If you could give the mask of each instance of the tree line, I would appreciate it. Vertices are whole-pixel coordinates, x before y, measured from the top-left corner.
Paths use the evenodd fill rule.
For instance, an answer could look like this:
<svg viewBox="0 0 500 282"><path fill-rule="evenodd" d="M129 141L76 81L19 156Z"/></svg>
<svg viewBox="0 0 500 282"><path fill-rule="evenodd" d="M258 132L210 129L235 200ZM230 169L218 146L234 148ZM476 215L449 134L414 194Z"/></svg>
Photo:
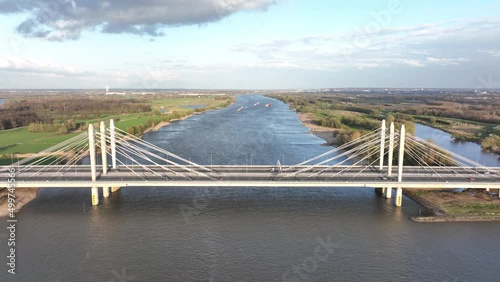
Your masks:
<svg viewBox="0 0 500 282"><path fill-rule="evenodd" d="M60 120L91 119L98 118L104 115L111 115L147 112L151 111L151 106L143 100L132 98L113 98L98 96L57 96L53 97L36 97L13 99L6 101L0 108L0 130L9 129L31 125L32 132L64 131L64 128L71 132L71 125L60 126Z"/></svg>

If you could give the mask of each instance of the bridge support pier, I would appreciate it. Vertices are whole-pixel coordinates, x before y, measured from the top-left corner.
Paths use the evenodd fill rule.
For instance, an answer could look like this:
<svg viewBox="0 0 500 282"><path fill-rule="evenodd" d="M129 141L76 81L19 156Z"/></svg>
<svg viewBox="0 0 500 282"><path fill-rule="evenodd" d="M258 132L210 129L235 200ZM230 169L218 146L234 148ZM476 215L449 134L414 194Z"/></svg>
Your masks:
<svg viewBox="0 0 500 282"><path fill-rule="evenodd" d="M398 183L401 183L403 179L403 164L404 158L405 138L405 127L403 124L401 127L399 139L400 143L399 144L398 165ZM400 207L402 203L402 188L398 187L397 189L396 200L396 207Z"/></svg>
<svg viewBox="0 0 500 282"><path fill-rule="evenodd" d="M96 182L96 161L95 142L94 129L93 124L89 124L88 130L89 146L90 163L91 167L91 176L92 182ZM99 192L98 187L93 187L91 188L92 200L92 205L98 205L99 203Z"/></svg>
<svg viewBox="0 0 500 282"><path fill-rule="evenodd" d="M384 162L384 157L385 153L384 152L385 148L386 130L386 123L385 119L383 119L381 124L381 128L380 145L380 150L379 165L379 169L382 173ZM379 194L383 196L385 193L385 188L376 188L377 194Z"/></svg>
<svg viewBox="0 0 500 282"><path fill-rule="evenodd" d="M110 191L109 187L104 186L103 189L103 196L104 198L108 198L110 195Z"/></svg>
<svg viewBox="0 0 500 282"><path fill-rule="evenodd" d="M98 187L93 187L91 188L92 198L92 205L97 206L95 205L99 205L99 191Z"/></svg>
<svg viewBox="0 0 500 282"><path fill-rule="evenodd" d="M398 207L401 207L402 203L402 188L397 187L399 188L397 188L396 197L396 201L395 205Z"/></svg>
<svg viewBox="0 0 500 282"><path fill-rule="evenodd" d="M394 124L392 121L390 125L389 135L388 164L388 169L387 174L389 179L392 175L393 153L394 149L394 139L395 133ZM386 198L389 199L392 197L392 187L387 187L386 190Z"/></svg>

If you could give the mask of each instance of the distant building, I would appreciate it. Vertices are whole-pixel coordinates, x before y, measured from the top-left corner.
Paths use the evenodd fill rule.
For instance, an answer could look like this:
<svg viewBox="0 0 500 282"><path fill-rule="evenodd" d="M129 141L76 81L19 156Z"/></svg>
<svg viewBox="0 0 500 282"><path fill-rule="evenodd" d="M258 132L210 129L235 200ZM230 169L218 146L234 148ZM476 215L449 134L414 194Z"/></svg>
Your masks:
<svg viewBox="0 0 500 282"><path fill-rule="evenodd" d="M105 95L124 95L127 93L123 92L111 92L109 91L109 87L107 86L105 90L105 92L106 90Z"/></svg>

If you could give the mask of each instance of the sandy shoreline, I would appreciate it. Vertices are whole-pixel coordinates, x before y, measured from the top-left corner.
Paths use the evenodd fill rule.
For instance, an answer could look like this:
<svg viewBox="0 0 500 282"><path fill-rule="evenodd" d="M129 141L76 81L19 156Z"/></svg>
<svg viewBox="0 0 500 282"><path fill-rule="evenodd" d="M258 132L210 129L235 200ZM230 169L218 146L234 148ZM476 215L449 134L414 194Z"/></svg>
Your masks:
<svg viewBox="0 0 500 282"><path fill-rule="evenodd" d="M336 144L336 139L333 135L338 129L328 127L324 127L316 124L314 119L310 113L297 113L298 116L302 123L305 127L309 128L309 133L310 133L322 139L327 143L323 144L326 145L330 146Z"/></svg>
<svg viewBox="0 0 500 282"><path fill-rule="evenodd" d="M19 212L23 206L27 204L31 201L36 198L39 188L23 188L21 189L17 189L14 191L15 199L15 213ZM0 217L7 217L9 213L8 210L8 200L7 202L8 189L3 187L0 191Z"/></svg>
<svg viewBox="0 0 500 282"><path fill-rule="evenodd" d="M159 130L161 128L165 126L167 126L173 122L180 121L188 118L194 115L201 114L205 112L196 112L194 113L181 118L175 119L165 122L161 122L155 126L151 128L146 129L140 137L141 138L146 133L151 132L155 132Z"/></svg>

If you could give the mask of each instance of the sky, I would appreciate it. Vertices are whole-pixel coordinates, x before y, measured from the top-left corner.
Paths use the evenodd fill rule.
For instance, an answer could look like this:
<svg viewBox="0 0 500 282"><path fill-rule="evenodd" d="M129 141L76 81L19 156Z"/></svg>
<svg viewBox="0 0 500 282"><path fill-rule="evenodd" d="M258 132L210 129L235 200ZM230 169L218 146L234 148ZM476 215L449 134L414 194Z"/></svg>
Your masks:
<svg viewBox="0 0 500 282"><path fill-rule="evenodd" d="M142 89L176 88L197 89L296 89L353 87L408 88L500 88L500 1L494 0L418 0L361 0L345 1L323 0L37 0L0 0L0 89L74 89L81 88L102 89L107 86L111 89L129 88Z"/></svg>

